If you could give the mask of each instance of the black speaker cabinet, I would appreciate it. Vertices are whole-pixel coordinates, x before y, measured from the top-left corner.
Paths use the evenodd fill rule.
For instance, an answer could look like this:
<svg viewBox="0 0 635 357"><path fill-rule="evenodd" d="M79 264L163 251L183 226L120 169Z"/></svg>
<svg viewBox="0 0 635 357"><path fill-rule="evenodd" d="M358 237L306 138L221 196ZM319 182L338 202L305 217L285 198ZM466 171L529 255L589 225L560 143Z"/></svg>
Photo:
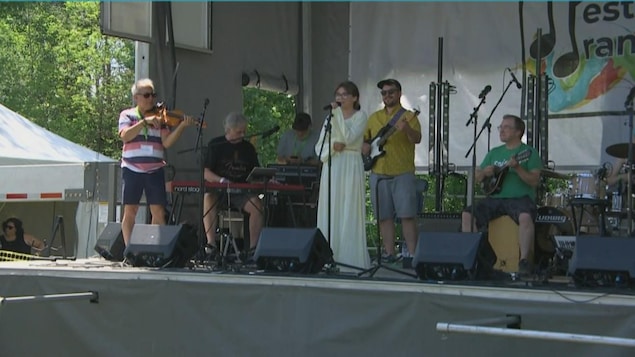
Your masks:
<svg viewBox="0 0 635 357"><path fill-rule="evenodd" d="M109 222L100 235L96 243L94 250L104 258L111 261L115 261L122 262L124 257L125 244L124 242L120 223L116 222Z"/></svg>
<svg viewBox="0 0 635 357"><path fill-rule="evenodd" d="M421 232L412 264L415 268L418 277L423 280L467 280L487 278L497 258L486 240L480 232L472 233L428 232Z"/></svg>
<svg viewBox="0 0 635 357"><path fill-rule="evenodd" d="M129 244L124 253L126 258L133 266L140 267L184 267L198 249L196 229L187 224L181 225L158 225L136 224L133 229Z"/></svg>
<svg viewBox="0 0 635 357"><path fill-rule="evenodd" d="M261 233L254 257L259 269L267 271L286 272L291 272L305 274L314 274L319 272L325 264L331 262L333 253L321 231L317 228L264 228Z"/></svg>
<svg viewBox="0 0 635 357"><path fill-rule="evenodd" d="M632 284L635 277L635 238L617 237L583 236L577 236L573 255L569 264L569 272L573 277L575 283L580 285L589 286L616 286Z"/></svg>
<svg viewBox="0 0 635 357"><path fill-rule="evenodd" d="M461 213L422 213L417 218L418 228L419 232L461 232Z"/></svg>

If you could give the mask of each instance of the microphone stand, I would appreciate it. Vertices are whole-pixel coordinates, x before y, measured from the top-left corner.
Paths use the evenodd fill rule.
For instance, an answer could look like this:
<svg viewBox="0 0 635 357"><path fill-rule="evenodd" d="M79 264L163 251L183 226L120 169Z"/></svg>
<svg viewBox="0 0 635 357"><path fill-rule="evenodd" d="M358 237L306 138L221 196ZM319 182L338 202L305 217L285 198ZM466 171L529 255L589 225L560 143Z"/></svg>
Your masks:
<svg viewBox="0 0 635 357"><path fill-rule="evenodd" d="M487 144L487 150L489 151L491 148L491 124L488 120L487 122L488 135Z"/></svg>
<svg viewBox="0 0 635 357"><path fill-rule="evenodd" d="M627 217L628 225L627 236L630 237L633 232L632 211L633 207L632 198L633 190L632 186L633 184L632 180L633 162L633 148L634 148L632 135L634 123L633 122L633 99L630 93L625 104L628 116L628 120L629 134L630 139L628 143L627 168L628 166L627 191L627 208L628 206Z"/></svg>
<svg viewBox="0 0 635 357"><path fill-rule="evenodd" d="M329 153L327 162L328 172L327 186L328 194L327 221L328 226L327 231L328 243L330 249L331 247L331 209L332 197L331 193L332 171L331 153ZM321 158L326 140L328 134L328 150L330 151L332 146L331 137L332 126L331 121L333 114L332 109L334 108L330 107L328 109L328 114L325 119L326 123L324 125L324 135L322 141L318 158Z"/></svg>
<svg viewBox="0 0 635 357"><path fill-rule="evenodd" d="M200 247L207 241L204 222L203 209L204 196L205 192L204 165L204 155L203 148L199 146L202 139L202 130L207 107L209 103L209 99L205 98L203 110L199 117L199 122L197 128L196 142L193 151L196 153L199 149L200 151L197 157L199 161L199 188L200 186L198 201L198 214L199 218L198 223L202 229L199 229L199 236L198 241Z"/></svg>
<svg viewBox="0 0 635 357"><path fill-rule="evenodd" d="M474 232L474 223L475 219L474 215L475 209L475 181L476 159L476 150L475 146L481 133L477 135L478 112L482 104L484 104L486 99L486 95L483 95L480 102L477 107L474 108L466 124L466 127L470 125L473 120L474 123L473 144L468 150L465 156L466 159L472 152L471 173L471 177L472 187L470 192L471 212L470 228L470 232ZM484 130L481 128L481 132Z"/></svg>

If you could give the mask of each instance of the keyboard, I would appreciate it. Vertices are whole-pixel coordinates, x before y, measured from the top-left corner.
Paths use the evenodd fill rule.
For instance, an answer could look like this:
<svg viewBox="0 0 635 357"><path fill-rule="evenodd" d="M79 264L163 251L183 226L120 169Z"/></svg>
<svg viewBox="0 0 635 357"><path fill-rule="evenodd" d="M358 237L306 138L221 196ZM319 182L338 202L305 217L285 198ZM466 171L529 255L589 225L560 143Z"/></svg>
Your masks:
<svg viewBox="0 0 635 357"><path fill-rule="evenodd" d="M206 191L210 191L215 189L221 191L225 191L233 193L255 193L274 192L300 192L306 190L303 185L282 184L276 183L233 183L205 182ZM177 193L200 193L200 186L198 181L171 181L171 191Z"/></svg>

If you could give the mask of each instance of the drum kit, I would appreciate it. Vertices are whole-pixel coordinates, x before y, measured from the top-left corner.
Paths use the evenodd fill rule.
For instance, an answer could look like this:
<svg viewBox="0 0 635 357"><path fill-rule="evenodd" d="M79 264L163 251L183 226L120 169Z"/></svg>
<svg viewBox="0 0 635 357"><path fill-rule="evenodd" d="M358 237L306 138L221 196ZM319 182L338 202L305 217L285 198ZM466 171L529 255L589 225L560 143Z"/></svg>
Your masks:
<svg viewBox="0 0 635 357"><path fill-rule="evenodd" d="M629 227L625 228L630 222L626 219L630 210L635 207L635 199L628 203L626 188L629 184L615 188L607 184L606 179L608 169L604 166L593 172L585 172L569 175L562 174L550 169L543 169L541 173L542 178L557 180L555 186L561 187L547 193L545 181L539 191L538 210L535 222L535 263L542 267L564 268L561 263L568 261L572 254L575 245L576 233L585 234L601 235L601 221L606 215L609 226L606 233L610 230L617 235L621 235L625 232L630 233ZM628 143L611 145L606 150L607 154L617 158L628 159ZM626 164L621 167L614 168L624 174L630 170ZM573 204L581 202L584 204Z"/></svg>

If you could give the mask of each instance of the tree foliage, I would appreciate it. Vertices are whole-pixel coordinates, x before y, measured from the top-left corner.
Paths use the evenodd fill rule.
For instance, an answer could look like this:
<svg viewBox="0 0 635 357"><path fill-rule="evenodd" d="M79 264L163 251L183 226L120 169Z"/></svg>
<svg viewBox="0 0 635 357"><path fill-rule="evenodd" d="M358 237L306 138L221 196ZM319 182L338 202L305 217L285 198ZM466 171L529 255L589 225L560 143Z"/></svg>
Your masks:
<svg viewBox="0 0 635 357"><path fill-rule="evenodd" d="M262 166L275 162L277 145L282 134L286 129L290 128L294 120L296 112L295 98L291 95L252 88L243 88L243 112L250 120L248 127L248 132L253 133L265 131L277 125L282 129L270 137L263 139L255 137L253 141L259 154L259 160Z"/></svg>
<svg viewBox="0 0 635 357"><path fill-rule="evenodd" d="M117 134L116 122L120 111L130 105L130 86L134 80L134 47L132 41L102 35L99 26L99 2L0 2L0 103L32 120L39 125L67 139L114 158L119 158L121 154L121 142ZM266 91L255 88L245 88L243 92L244 102L243 112L250 120L247 132L254 133L263 131L278 125L283 129L267 139L257 138L254 141L262 166L275 162L277 144L282 133L291 126L297 110L295 100L291 95ZM443 200L444 211L457 212L463 207L465 200L465 183L461 180L446 182ZM426 211L434 211L434 177L423 176L431 184L426 199ZM368 239L378 244L374 225L368 225ZM367 197L367 218L370 223L375 219Z"/></svg>
<svg viewBox="0 0 635 357"><path fill-rule="evenodd" d="M116 122L121 109L130 105L129 87L134 80L134 49L132 41L103 36L99 27L99 2L21 2L17 3L0 3L0 103L30 119L37 124L63 137L114 158L120 157L121 144L118 138Z"/></svg>

